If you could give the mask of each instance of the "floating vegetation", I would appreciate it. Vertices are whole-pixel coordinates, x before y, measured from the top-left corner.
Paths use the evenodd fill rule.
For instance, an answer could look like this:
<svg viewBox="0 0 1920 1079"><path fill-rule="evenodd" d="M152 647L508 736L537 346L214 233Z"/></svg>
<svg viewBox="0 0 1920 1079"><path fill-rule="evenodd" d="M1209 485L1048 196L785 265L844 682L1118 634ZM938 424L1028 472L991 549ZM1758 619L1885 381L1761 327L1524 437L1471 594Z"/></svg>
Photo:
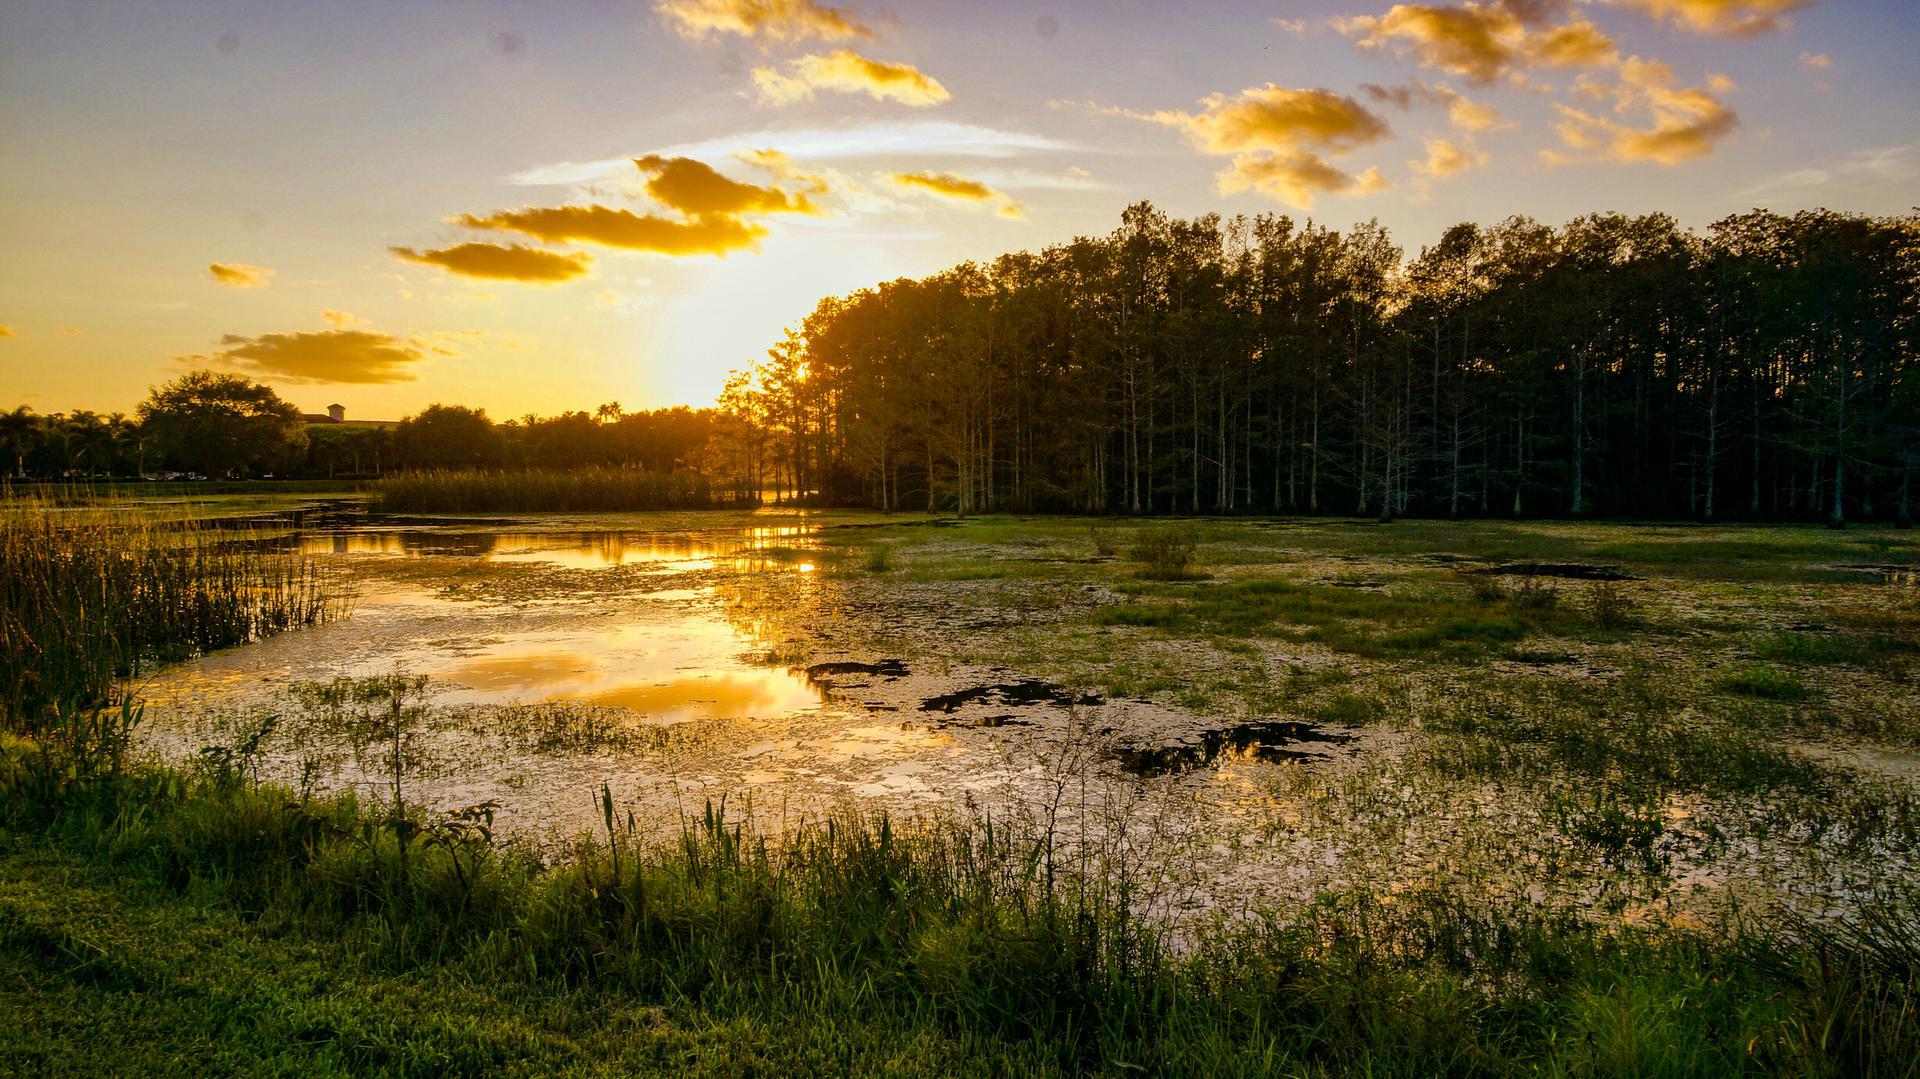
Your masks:
<svg viewBox="0 0 1920 1079"><path fill-rule="evenodd" d="M1210 764L1225 753L1243 753L1260 760L1277 763L1324 759L1324 754L1293 748L1302 744L1345 745L1354 742L1353 736L1327 731L1314 724L1296 721L1251 722L1230 728L1204 732L1193 741L1161 746L1122 746L1116 754L1122 766L1131 773L1144 776L1162 775Z"/></svg>

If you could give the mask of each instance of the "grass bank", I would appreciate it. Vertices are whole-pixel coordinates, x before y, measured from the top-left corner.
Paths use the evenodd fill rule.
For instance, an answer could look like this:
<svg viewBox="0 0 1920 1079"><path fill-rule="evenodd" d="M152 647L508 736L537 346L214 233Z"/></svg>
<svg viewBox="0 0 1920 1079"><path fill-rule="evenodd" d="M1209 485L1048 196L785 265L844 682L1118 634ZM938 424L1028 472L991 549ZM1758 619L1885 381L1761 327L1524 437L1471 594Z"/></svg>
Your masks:
<svg viewBox="0 0 1920 1079"><path fill-rule="evenodd" d="M754 504L728 491L714 489L705 478L686 472L662 473L633 469L587 468L570 470L450 471L399 474L379 480L372 487L377 508L388 512L449 513L631 511L737 508Z"/></svg>
<svg viewBox="0 0 1920 1079"><path fill-rule="evenodd" d="M122 1072L203 1068L425 1074L806 1071L906 1074L1526 1074L1912 1075L1920 1058L1920 909L1913 895L1889 896L1848 923L1699 931L1599 926L1526 908L1491 910L1432 893L1330 895L1305 907L1209 928L1178 943L1133 910L1137 866L1079 855L1039 820L892 820L848 813L769 838L713 806L669 842L641 842L605 802L604 834L548 861L492 839L485 809L431 818L399 801L375 805L252 783L230 754L184 769L124 759L131 707L74 715L39 738L8 737L0 767L0 1005L19 1019L0 1041L0 1069Z"/></svg>

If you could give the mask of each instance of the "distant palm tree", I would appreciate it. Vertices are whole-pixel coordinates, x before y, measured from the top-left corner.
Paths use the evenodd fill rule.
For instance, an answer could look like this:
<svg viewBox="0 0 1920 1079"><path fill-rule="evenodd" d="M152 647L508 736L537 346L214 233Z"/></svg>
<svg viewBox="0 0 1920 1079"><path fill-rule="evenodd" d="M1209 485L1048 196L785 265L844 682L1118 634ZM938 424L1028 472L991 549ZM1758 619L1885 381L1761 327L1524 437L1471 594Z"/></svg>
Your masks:
<svg viewBox="0 0 1920 1079"><path fill-rule="evenodd" d="M15 478L24 478L24 458L38 444L42 431L41 421L34 415L30 407L22 405L5 412L0 412L0 440L4 441L15 462Z"/></svg>

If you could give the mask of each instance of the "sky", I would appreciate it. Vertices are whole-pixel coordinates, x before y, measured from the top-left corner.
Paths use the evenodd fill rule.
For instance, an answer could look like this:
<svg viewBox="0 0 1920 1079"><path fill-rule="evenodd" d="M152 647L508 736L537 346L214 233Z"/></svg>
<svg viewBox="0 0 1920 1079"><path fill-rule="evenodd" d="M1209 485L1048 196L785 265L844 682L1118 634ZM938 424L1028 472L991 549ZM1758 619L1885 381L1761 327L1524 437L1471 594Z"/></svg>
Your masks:
<svg viewBox="0 0 1920 1079"><path fill-rule="evenodd" d="M1920 16L1911 0L1463 0L1453 3L1307 2L824 3L819 0L124 2L9 0L0 7L0 407L131 412L152 386L202 366L262 380L310 413L341 402L351 418L398 418L437 401L485 407L497 420L619 402L627 409L711 404L729 372L752 364L824 296L1114 229L1126 205L1146 198L1173 215L1284 213L1339 228L1377 218L1411 254L1451 224L1525 214L1554 224L1591 211L1670 212L1693 228L1754 207L1907 214L1920 202Z"/></svg>

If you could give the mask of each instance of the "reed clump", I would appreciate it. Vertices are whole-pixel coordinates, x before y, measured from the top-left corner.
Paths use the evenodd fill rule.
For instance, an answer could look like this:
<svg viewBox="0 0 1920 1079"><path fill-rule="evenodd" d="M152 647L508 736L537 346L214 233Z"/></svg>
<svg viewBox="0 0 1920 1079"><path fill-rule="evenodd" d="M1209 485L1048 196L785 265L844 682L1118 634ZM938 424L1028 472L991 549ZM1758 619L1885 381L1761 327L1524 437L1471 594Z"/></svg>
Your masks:
<svg viewBox="0 0 1920 1079"><path fill-rule="evenodd" d="M14 726L32 730L63 703L87 708L108 701L117 681L156 663L170 662L328 620L343 612L345 601L316 562L245 529L219 529L116 502L97 503L85 509L64 509L39 499L0 497L0 709Z"/></svg>
<svg viewBox="0 0 1920 1079"><path fill-rule="evenodd" d="M692 472L660 472L635 469L595 467L570 470L536 469L513 471L467 470L405 473L381 479L373 488L379 509L388 512L437 513L557 512L675 510L750 507L757 502L729 489L717 489L704 477Z"/></svg>

